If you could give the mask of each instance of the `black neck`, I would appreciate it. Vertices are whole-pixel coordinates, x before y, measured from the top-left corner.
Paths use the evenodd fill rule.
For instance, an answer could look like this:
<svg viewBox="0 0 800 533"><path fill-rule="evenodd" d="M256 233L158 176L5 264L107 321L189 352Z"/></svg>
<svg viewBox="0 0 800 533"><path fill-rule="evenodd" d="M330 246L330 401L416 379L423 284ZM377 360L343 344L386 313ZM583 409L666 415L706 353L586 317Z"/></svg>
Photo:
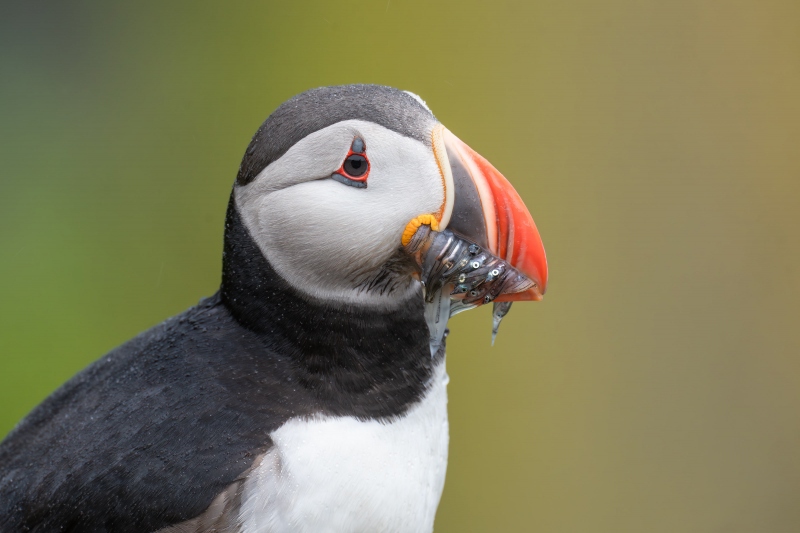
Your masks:
<svg viewBox="0 0 800 533"><path fill-rule="evenodd" d="M232 196L229 204L226 221L221 295L223 303L240 324L263 337L272 349L291 357L300 372L301 385L317 392L323 402L330 395L338 397L345 393L359 403L370 397L379 404L393 404L395 413L398 404L407 405L418 399L427 387L433 369L443 356L443 350L431 358L421 292L391 311L315 301L296 290L277 274L258 248L241 219Z"/></svg>

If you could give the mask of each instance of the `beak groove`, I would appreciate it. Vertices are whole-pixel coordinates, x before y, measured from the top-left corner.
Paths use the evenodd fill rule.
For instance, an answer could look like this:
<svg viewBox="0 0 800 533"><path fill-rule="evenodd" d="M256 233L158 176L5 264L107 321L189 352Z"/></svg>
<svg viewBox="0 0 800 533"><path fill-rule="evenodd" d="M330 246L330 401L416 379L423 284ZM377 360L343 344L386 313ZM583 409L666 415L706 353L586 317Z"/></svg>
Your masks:
<svg viewBox="0 0 800 533"><path fill-rule="evenodd" d="M524 203L508 180L484 158L443 127L442 140L445 147L452 178L454 202L447 228L467 239L486 248L528 277L535 285L521 292L500 295L496 301L540 300L546 289L548 271L545 251L538 231L532 217Z"/></svg>

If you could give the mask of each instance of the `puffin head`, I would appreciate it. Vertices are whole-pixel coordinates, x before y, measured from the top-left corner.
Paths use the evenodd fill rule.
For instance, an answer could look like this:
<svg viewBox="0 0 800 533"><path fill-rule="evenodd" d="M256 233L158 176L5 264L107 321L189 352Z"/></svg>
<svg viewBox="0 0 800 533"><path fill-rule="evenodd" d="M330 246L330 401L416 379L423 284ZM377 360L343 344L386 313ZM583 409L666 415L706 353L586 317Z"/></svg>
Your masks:
<svg viewBox="0 0 800 533"><path fill-rule="evenodd" d="M230 228L233 215L274 272L291 287L310 300L335 305L389 308L419 296L418 266L404 248L421 224L437 231L447 229L499 256L536 283L525 292L501 296L498 300L540 299L548 282L545 252L531 215L509 182L490 164L438 122L423 100L411 93L377 85L350 85L313 89L297 95L277 108L257 131L244 155L231 198L226 242L235 239ZM242 254L227 253L233 243L226 243L225 272L246 271Z"/></svg>

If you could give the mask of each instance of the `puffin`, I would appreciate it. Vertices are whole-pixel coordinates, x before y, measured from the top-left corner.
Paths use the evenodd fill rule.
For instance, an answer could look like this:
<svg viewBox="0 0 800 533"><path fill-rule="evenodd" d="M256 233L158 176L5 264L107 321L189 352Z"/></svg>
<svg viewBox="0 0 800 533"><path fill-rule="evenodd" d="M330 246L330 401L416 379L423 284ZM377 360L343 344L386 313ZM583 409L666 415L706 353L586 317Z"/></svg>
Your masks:
<svg viewBox="0 0 800 533"><path fill-rule="evenodd" d="M533 218L512 186L492 165L440 123L419 95L380 85L348 85L307 90L280 105L257 130L242 159L226 211L221 286L216 294L121 345L73 377L27 415L0 444L0 531L150 533L431 532L445 479L449 444L445 356L446 322L453 313L493 301L497 323L513 301L541 299L547 284L547 261ZM459 269L479 268L484 260L499 265L483 276L490 281L504 268L526 282L489 293L452 285L467 278ZM464 258L455 265L442 250L445 245L463 250Z"/></svg>

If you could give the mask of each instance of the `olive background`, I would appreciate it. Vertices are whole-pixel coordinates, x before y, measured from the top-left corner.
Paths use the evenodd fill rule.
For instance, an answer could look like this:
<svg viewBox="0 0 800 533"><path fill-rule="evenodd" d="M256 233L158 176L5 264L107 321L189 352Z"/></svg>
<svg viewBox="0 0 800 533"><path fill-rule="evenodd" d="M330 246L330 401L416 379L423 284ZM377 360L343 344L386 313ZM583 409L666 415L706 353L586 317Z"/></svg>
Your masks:
<svg viewBox="0 0 800 533"><path fill-rule="evenodd" d="M551 275L544 302L516 304L490 348L490 308L459 315L451 323L449 350L451 441L448 477L436 524L437 532L800 532L800 4L793 1L433 1L386 0L286 2L139 1L126 2L2 1L0 19L0 436L51 391L106 351L215 292L219 282L224 211L240 159L255 129L280 102L310 87L359 82L387 84L419 93L445 125L493 163L513 183L533 213L547 249Z"/></svg>

